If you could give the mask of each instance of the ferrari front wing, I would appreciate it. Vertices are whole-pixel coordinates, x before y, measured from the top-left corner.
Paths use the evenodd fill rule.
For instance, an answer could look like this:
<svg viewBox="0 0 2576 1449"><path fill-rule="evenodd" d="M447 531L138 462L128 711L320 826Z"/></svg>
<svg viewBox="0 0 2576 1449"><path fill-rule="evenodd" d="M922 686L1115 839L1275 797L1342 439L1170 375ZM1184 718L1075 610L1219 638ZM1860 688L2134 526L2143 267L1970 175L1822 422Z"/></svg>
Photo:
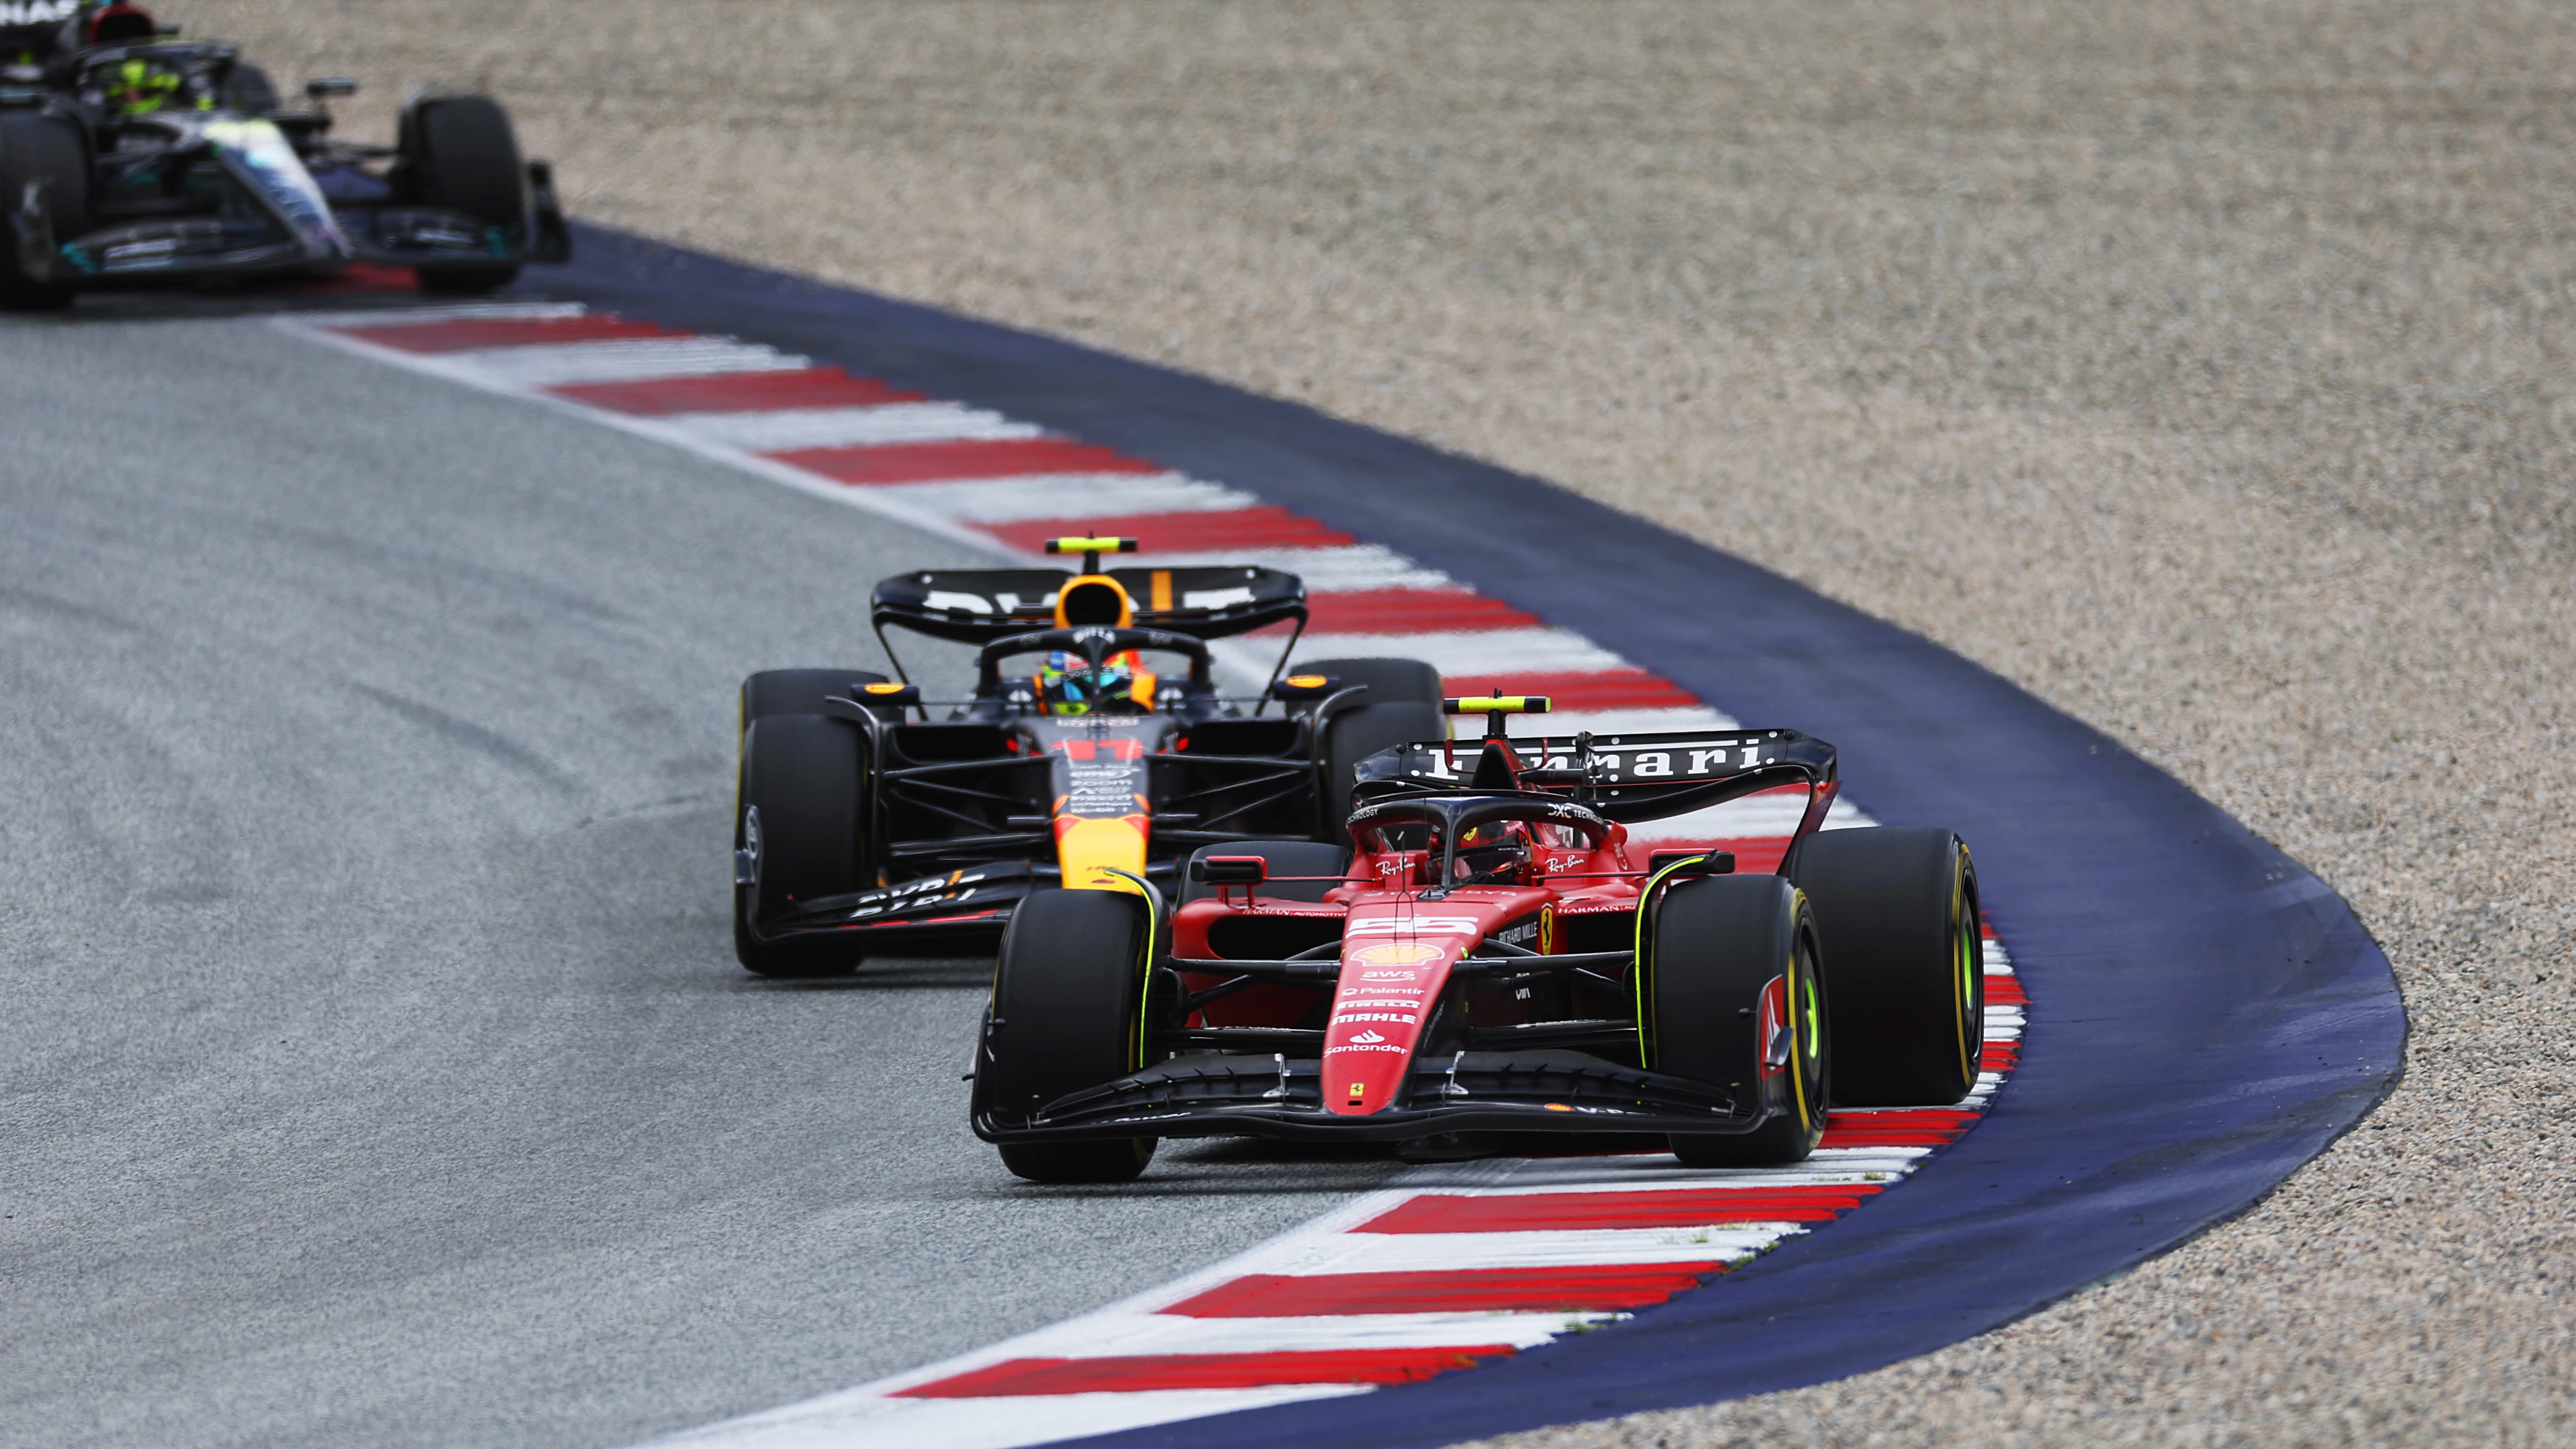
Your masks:
<svg viewBox="0 0 2576 1449"><path fill-rule="evenodd" d="M1291 1139L1400 1142L1449 1132L1748 1134L1789 1109L1775 1080L1731 1091L1565 1049L1512 1052L1465 1051L1415 1062L1400 1100L1363 1116L1329 1111L1319 1059L1233 1054L1188 1054L1048 1103L1025 1119L980 1111L973 1124L978 1137L995 1143L1128 1137L1258 1136Z"/></svg>

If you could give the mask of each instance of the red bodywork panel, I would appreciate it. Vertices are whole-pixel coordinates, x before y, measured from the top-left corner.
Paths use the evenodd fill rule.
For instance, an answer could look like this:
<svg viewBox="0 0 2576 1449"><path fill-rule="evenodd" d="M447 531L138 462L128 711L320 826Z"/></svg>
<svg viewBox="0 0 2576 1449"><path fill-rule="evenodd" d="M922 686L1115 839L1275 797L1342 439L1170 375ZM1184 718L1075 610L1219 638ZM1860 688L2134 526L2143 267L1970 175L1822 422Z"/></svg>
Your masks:
<svg viewBox="0 0 2576 1449"><path fill-rule="evenodd" d="M1339 923L1341 971L1322 1012L1324 1104L1334 1115L1366 1116L1394 1103L1457 961L1496 937L1545 955L1565 950L1560 920L1587 915L1633 913L1646 875L1626 857L1624 828L1615 826L1597 850L1575 842L1537 848L1518 883L1460 887L1426 900L1423 874L1435 858L1420 850L1361 851L1352 861L1345 884L1331 889L1322 903L1264 899L1259 888L1231 887L1182 907L1174 917L1174 955L1211 960L1210 932L1250 919ZM1265 982L1209 1003L1197 1025L1290 1027L1315 1024L1320 989ZM1190 990L1206 989L1222 978L1212 973L1187 973Z"/></svg>

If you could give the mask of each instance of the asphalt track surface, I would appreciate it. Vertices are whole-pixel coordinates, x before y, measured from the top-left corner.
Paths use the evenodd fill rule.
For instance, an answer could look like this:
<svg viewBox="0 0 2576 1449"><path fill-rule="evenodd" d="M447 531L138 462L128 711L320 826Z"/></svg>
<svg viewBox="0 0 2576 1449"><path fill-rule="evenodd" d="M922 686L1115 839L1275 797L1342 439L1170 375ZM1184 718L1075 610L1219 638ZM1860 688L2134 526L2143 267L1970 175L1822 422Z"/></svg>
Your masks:
<svg viewBox="0 0 2576 1449"><path fill-rule="evenodd" d="M1182 1147L1188 1169L1106 1194L1018 1186L964 1129L964 1066L984 962L886 963L849 986L786 987L750 980L730 961L724 859L734 684L749 667L872 661L861 614L869 581L896 570L969 560L961 548L549 411L356 363L207 302L141 301L0 324L0 763L10 821L0 853L0 1445L617 1444L841 1387L1080 1312L1308 1218L1393 1171L1388 1160Z"/></svg>

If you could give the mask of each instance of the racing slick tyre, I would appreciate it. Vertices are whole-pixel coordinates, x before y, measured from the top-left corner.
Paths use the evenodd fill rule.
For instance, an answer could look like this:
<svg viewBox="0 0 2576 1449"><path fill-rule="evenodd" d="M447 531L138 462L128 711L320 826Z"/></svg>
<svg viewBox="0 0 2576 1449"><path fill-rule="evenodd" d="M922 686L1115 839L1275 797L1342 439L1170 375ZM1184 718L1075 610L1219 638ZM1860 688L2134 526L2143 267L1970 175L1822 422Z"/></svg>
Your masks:
<svg viewBox="0 0 2576 1449"><path fill-rule="evenodd" d="M1125 891L1043 890L1027 896L1015 910L1000 945L991 1001L977 1058L974 1097L977 1118L996 1112L1016 1121L1060 1096L1122 1077L1140 1067L1152 928L1144 900ZM1005 1167L1024 1180L1057 1184L1125 1182L1139 1176L1157 1148L1157 1138L1141 1137L998 1146Z"/></svg>
<svg viewBox="0 0 2576 1449"><path fill-rule="evenodd" d="M1190 859L1208 856L1257 856L1264 860L1268 878L1288 878L1258 887L1258 895L1285 901L1320 902L1347 871L1352 853L1349 846L1306 841L1248 841L1200 847ZM1179 906L1218 893L1218 886L1194 882L1186 865L1182 873ZM1333 876L1333 880L1295 878Z"/></svg>
<svg viewBox="0 0 2576 1449"><path fill-rule="evenodd" d="M1877 827L1823 831L1798 843L1783 872L1806 893L1814 909L1827 968L1828 1002L1840 1051L1834 1082L1836 1104L1847 1106L1948 1106L1974 1089L1982 1058L1984 986L1978 887L1973 863L1965 844L1948 829Z"/></svg>
<svg viewBox="0 0 2576 1449"><path fill-rule="evenodd" d="M863 836L862 795L865 738L857 724L816 714L773 714L752 722L741 740L735 839L738 862L749 860L749 884L736 877L734 915L737 958L746 969L769 978L849 974L860 961L857 943L828 937L763 940L758 928L796 910L797 902L856 892L874 883Z"/></svg>
<svg viewBox="0 0 2576 1449"><path fill-rule="evenodd" d="M29 184L41 184L57 240L79 236L88 230L89 165L81 133L73 122L40 113L0 114L0 311L60 310L73 304L73 289L32 279L21 267L14 219Z"/></svg>
<svg viewBox="0 0 2576 1449"><path fill-rule="evenodd" d="M747 730L752 722L772 714L822 714L827 699L837 697L866 705L863 686L890 682L882 674L858 669L793 669L764 671L747 676L741 688L738 726ZM872 713L890 721L901 718L900 707L870 708Z"/></svg>
<svg viewBox="0 0 2576 1449"><path fill-rule="evenodd" d="M1818 936L1807 900L1791 883L1775 875L1710 876L1678 883L1655 902L1641 1005L1653 1070L1739 1091L1753 1088L1767 1071L1782 1075L1789 1110L1747 1135L1671 1135L1671 1149L1686 1166L1779 1166L1805 1160L1822 1138L1834 1062L1829 1004L1820 987ZM1788 1061L1773 1065L1780 1046L1786 1045Z"/></svg>
<svg viewBox="0 0 2576 1449"><path fill-rule="evenodd" d="M409 199L417 205L450 208L487 223L516 246L525 242L529 212L525 167L511 121L499 103L480 95L426 96L405 107L400 120L397 146ZM460 293L488 292L514 280L520 268L515 262L441 264L416 268L421 287L426 291Z"/></svg>
<svg viewBox="0 0 2576 1449"><path fill-rule="evenodd" d="M1399 744L1447 738L1450 724L1442 709L1442 682L1437 670L1422 661L1394 658L1358 658L1300 663L1299 671L1337 676L1342 687L1367 686L1366 702L1335 715L1327 724L1322 752L1324 770L1316 839L1328 843L1347 844L1346 821L1352 809L1357 764L1368 756Z"/></svg>

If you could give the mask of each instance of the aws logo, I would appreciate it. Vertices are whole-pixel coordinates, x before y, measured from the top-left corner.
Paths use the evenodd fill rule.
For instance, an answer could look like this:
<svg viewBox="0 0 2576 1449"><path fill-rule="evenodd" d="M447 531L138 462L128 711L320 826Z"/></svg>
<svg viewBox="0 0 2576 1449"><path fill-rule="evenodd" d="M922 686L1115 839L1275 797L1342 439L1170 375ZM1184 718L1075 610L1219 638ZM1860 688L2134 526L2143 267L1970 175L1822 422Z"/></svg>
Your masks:
<svg viewBox="0 0 2576 1449"><path fill-rule="evenodd" d="M1439 947L1417 942L1369 944L1352 950L1345 956L1346 962L1370 966L1416 966L1438 961L1444 953Z"/></svg>

